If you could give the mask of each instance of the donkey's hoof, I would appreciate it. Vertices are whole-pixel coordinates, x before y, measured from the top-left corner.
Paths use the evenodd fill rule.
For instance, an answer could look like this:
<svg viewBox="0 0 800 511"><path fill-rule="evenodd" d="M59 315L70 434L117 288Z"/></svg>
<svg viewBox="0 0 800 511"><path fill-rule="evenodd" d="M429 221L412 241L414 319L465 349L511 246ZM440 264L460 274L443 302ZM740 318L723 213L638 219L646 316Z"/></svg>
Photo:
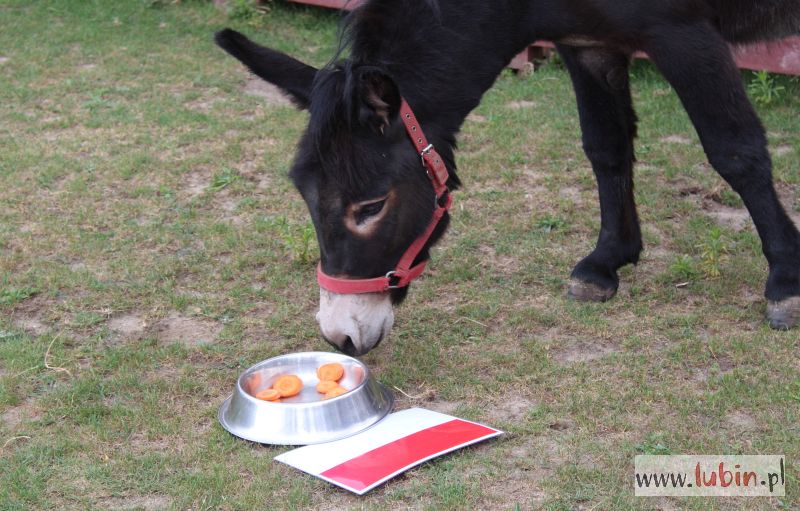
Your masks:
<svg viewBox="0 0 800 511"><path fill-rule="evenodd" d="M569 284L568 297L578 301L605 302L612 298L616 293L616 288L604 288L594 284L581 281L576 279L572 279Z"/></svg>
<svg viewBox="0 0 800 511"><path fill-rule="evenodd" d="M786 299L779 302L769 301L767 309L767 317L771 328L778 330L788 330L797 326L800 319L800 296L795 296Z"/></svg>

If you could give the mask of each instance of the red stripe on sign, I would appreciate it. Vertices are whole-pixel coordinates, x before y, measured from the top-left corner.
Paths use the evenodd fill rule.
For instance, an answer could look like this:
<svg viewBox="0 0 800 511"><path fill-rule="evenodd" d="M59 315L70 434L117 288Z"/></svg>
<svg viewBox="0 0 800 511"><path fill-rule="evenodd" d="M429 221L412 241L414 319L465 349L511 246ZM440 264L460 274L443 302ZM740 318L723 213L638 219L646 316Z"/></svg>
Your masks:
<svg viewBox="0 0 800 511"><path fill-rule="evenodd" d="M349 460L324 472L320 475L360 491L380 480L389 476L424 459L466 443L498 432L494 429L458 419L451 421L414 433Z"/></svg>

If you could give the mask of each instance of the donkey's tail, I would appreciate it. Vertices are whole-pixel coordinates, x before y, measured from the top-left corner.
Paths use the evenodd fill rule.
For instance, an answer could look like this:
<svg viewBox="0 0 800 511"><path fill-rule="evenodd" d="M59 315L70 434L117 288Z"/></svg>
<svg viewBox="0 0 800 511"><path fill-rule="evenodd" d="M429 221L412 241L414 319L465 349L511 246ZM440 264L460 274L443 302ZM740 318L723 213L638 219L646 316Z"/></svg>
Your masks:
<svg viewBox="0 0 800 511"><path fill-rule="evenodd" d="M800 35L800 0L710 0L716 9L719 28L724 37L732 42L749 42L761 40L775 39L792 35Z"/></svg>

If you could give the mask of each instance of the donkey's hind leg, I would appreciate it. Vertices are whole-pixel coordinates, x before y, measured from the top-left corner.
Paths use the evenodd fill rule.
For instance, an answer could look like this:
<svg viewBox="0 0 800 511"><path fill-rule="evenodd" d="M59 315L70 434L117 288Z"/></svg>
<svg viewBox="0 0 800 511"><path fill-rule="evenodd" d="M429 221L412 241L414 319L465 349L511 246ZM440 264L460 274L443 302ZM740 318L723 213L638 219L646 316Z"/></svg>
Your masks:
<svg viewBox="0 0 800 511"><path fill-rule="evenodd" d="M773 329L789 329L800 321L800 234L780 204L772 182L771 164L764 130L746 95L741 78L725 41L708 23L701 22L673 27L662 25L647 35L645 49L677 92L695 127L711 164L742 198L754 222L762 243L762 248L769 264L769 276L766 284L765 295L769 301L767 315Z"/></svg>
<svg viewBox="0 0 800 511"><path fill-rule="evenodd" d="M633 146L636 130L636 118L632 105L628 76L629 58L627 54L599 48L579 48L559 46L559 50L571 75L578 105L584 150L591 163L598 185L601 215L601 226L596 248L574 267L568 295L578 300L603 301L610 299L616 293L619 283L617 270L624 265L637 262L642 248L640 229L633 194L633 164L635 160Z"/></svg>

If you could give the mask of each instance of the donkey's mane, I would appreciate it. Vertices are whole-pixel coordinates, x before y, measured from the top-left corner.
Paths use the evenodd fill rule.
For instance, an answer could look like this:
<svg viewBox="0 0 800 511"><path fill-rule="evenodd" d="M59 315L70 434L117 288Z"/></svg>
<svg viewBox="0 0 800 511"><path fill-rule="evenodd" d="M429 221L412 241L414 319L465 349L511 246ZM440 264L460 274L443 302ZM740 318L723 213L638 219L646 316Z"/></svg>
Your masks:
<svg viewBox="0 0 800 511"><path fill-rule="evenodd" d="M357 186L372 181L381 170L356 160L361 157L353 146L352 133L360 128L356 102L358 73L365 68L382 72L396 80L401 68L408 79L409 63L422 56L412 50L433 26L441 30L441 13L438 0L369 0L345 16L340 27L337 50L330 62L317 73L313 85L309 109L310 115L308 135L320 161L326 164L326 171L335 173L334 178L349 186ZM451 169L456 170L453 154L455 146L455 135L434 125L426 125L428 138L437 140L437 147ZM426 87L434 87L429 78L411 76L415 89L400 92L424 97ZM458 180L454 175L452 186L457 186ZM403 12L402 19L398 19L398 12ZM412 75L417 71L410 69Z"/></svg>
<svg viewBox="0 0 800 511"><path fill-rule="evenodd" d="M352 63L348 59L327 65L317 73L314 81L309 109L310 117L307 134L320 163L324 164L323 170L327 173L335 173L333 178L345 184L350 188L357 187L375 177L375 169L369 165L362 165L355 159L357 155L352 142L352 134L357 122L354 103L355 89L353 84Z"/></svg>

